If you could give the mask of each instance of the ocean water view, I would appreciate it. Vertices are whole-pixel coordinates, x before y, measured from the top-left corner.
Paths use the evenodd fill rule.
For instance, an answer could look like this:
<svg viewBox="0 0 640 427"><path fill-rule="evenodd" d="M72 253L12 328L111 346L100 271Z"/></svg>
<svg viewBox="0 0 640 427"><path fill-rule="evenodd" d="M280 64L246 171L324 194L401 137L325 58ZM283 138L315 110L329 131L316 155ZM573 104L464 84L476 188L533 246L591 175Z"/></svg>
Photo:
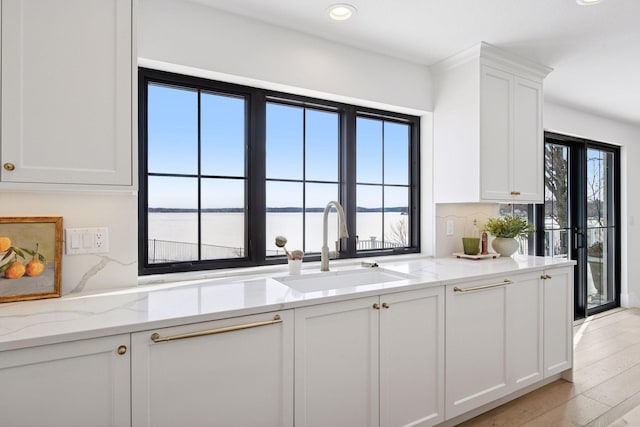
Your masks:
<svg viewBox="0 0 640 427"><path fill-rule="evenodd" d="M149 263L196 260L198 256L198 235L197 214L193 212L148 212ZM267 216L266 233L267 255L284 254L274 244L275 236L282 235L288 238L287 250L302 249L305 253L320 252L322 244L322 212L307 212L305 224L301 212L268 212ZM207 212L202 214L202 259L232 258L244 256L244 228L245 214L241 212ZM357 212L357 230L349 230L350 235L358 235L358 249L371 249L384 247L392 247L407 246L408 230L407 216L399 212L384 212L384 228L382 212ZM330 250L334 249L337 238L338 222L336 212L331 212L328 219L328 242ZM303 227L305 231L305 241L303 246Z"/></svg>

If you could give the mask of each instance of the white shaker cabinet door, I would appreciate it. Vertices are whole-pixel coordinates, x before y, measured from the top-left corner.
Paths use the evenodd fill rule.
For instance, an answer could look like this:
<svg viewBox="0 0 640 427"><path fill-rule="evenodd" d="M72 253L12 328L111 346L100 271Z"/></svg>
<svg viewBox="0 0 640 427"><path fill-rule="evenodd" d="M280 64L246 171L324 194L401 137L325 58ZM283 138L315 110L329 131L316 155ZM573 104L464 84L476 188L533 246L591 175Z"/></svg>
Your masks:
<svg viewBox="0 0 640 427"><path fill-rule="evenodd" d="M513 133L513 75L491 67L483 66L481 76L482 80L481 87L480 130L481 182L481 197L485 200L512 200L513 153L511 144Z"/></svg>
<svg viewBox="0 0 640 427"><path fill-rule="evenodd" d="M142 332L132 334L132 418L134 426L173 427L219 426L230 427L273 426L271 427L293 426L293 312L285 311L240 317Z"/></svg>
<svg viewBox="0 0 640 427"><path fill-rule="evenodd" d="M132 186L132 180L132 0L2 0L2 86L1 181L15 183L40 183Z"/></svg>
<svg viewBox="0 0 640 427"><path fill-rule="evenodd" d="M517 275L514 283L508 286L507 291L508 300L507 304L508 372L509 383L516 390L539 381L543 379L543 288L539 272Z"/></svg>
<svg viewBox="0 0 640 427"><path fill-rule="evenodd" d="M379 331L378 325L379 309L379 300L377 296L295 309L296 326L295 337L295 427L354 426L377 426L379 422L378 383L378 353Z"/></svg>
<svg viewBox="0 0 640 427"><path fill-rule="evenodd" d="M130 425L130 367L129 334L0 352L0 426L23 427L82 427L91 426L120 427Z"/></svg>
<svg viewBox="0 0 640 427"><path fill-rule="evenodd" d="M514 202L542 202L544 198L544 149L542 115L543 101L542 83L515 76L514 82L514 118L513 122L514 134L512 146L513 158L512 190L516 193L513 197Z"/></svg>
<svg viewBox="0 0 640 427"><path fill-rule="evenodd" d="M429 426L444 421L444 290L439 286L434 288L390 294L381 296L380 321L380 422L381 427L414 426Z"/></svg>
<svg viewBox="0 0 640 427"><path fill-rule="evenodd" d="M508 343L507 338L507 284L498 279L446 286L446 318L445 322L446 334L446 410L447 418L452 418L502 397L509 392L507 360Z"/></svg>
<svg viewBox="0 0 640 427"><path fill-rule="evenodd" d="M573 367L573 311L574 307L573 294L573 267L564 267L566 268L550 269L545 272L544 289L544 374L545 378Z"/></svg>

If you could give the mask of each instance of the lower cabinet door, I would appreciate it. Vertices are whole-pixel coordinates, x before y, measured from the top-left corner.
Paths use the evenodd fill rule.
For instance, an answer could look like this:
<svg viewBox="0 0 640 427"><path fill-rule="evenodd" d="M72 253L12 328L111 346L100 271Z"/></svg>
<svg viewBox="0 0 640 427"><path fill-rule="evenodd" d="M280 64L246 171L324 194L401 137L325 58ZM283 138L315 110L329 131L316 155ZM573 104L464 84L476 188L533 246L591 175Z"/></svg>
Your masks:
<svg viewBox="0 0 640 427"><path fill-rule="evenodd" d="M0 352L0 425L15 427L64 427L109 426L118 427L130 425L130 367L129 334Z"/></svg>
<svg viewBox="0 0 640 427"><path fill-rule="evenodd" d="M379 425L378 380L379 300L377 296L295 309L295 427L320 426L375 426Z"/></svg>
<svg viewBox="0 0 640 427"><path fill-rule="evenodd" d="M289 311L276 312L188 325L132 334L132 420L134 426L195 426L243 426L293 426L293 313Z"/></svg>
<svg viewBox="0 0 640 427"><path fill-rule="evenodd" d="M514 283L507 287L507 323L508 351L507 355L508 379L514 391L543 379L543 286L540 272L519 274Z"/></svg>
<svg viewBox="0 0 640 427"><path fill-rule="evenodd" d="M471 282L446 286L446 318L445 322L446 334L446 417L452 418L504 396L509 392L507 366L507 289L509 285L498 279L477 282Z"/></svg>
<svg viewBox="0 0 640 427"><path fill-rule="evenodd" d="M573 367L573 310L574 306L573 295L573 266L563 268L545 270L544 291L544 374L545 378Z"/></svg>
<svg viewBox="0 0 640 427"><path fill-rule="evenodd" d="M432 426L444 420L444 292L441 286L434 288L396 293L380 296L380 425L384 427L411 426Z"/></svg>

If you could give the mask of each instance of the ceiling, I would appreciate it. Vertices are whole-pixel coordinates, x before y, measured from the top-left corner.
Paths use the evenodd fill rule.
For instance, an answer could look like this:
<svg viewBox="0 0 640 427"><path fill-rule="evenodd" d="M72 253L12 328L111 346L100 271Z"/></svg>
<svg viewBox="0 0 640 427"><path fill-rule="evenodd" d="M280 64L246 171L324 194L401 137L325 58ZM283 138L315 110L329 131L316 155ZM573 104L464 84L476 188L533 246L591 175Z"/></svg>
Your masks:
<svg viewBox="0 0 640 427"><path fill-rule="evenodd" d="M300 0L193 0L205 5L352 46L428 65L484 41L555 69L545 80L545 99L580 110L640 126L640 0L605 0L601 3L588 6L578 6L574 0ZM325 12L328 6L339 1L346 2L356 7L358 13L349 21L331 21Z"/></svg>

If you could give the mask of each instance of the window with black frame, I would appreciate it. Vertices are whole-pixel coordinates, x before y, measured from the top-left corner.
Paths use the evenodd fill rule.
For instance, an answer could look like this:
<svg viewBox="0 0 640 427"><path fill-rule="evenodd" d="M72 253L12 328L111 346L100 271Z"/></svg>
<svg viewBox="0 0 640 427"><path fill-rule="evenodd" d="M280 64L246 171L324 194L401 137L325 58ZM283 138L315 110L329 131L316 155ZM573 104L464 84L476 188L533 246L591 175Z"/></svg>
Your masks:
<svg viewBox="0 0 640 427"><path fill-rule="evenodd" d="M328 101L141 68L139 74L140 183L139 200L139 274L147 274L271 264L287 262L282 249L275 246L275 236L284 235L288 238L287 248L304 250L306 261L318 260L322 241L322 216L326 203L334 200L343 204L350 233L349 239L338 239L336 214L330 212L328 233L329 247L338 250L340 257L355 257L376 254L395 254L419 251L419 117L370 109Z"/></svg>

